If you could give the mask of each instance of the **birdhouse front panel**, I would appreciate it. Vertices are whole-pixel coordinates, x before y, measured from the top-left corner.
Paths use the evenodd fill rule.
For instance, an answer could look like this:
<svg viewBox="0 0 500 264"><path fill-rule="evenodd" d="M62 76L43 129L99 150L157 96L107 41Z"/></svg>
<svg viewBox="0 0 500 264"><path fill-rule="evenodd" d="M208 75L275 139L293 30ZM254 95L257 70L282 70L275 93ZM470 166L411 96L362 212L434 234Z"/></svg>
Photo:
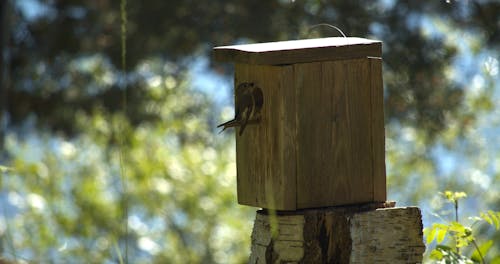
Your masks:
<svg viewBox="0 0 500 264"><path fill-rule="evenodd" d="M214 50L216 59L236 62L235 73L235 120L225 123L224 128L234 123L236 134L237 180L238 202L246 205L281 210L289 210L371 202L384 202L386 197L383 97L381 58L381 42L356 38L328 38L320 39L219 47Z"/></svg>
<svg viewBox="0 0 500 264"><path fill-rule="evenodd" d="M372 80L372 76L381 76L380 68L374 65L380 63L380 59L365 58L363 59L341 60L298 64L294 64L297 112L297 208L318 207L378 201L385 201L385 181L383 119L382 105L380 100L382 96L381 82Z"/></svg>

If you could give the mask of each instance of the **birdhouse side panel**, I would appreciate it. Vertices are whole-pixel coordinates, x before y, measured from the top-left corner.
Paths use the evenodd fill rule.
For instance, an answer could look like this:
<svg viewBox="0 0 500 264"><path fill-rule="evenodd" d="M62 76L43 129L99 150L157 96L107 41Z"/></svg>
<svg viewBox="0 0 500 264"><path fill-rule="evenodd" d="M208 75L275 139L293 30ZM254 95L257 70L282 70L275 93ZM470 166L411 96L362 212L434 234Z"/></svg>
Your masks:
<svg viewBox="0 0 500 264"><path fill-rule="evenodd" d="M386 178L385 155L385 138L384 117L383 94L382 63L382 58L369 58L371 81L371 94L372 106L372 131L373 153L374 201L385 202L387 198L386 189Z"/></svg>
<svg viewBox="0 0 500 264"><path fill-rule="evenodd" d="M282 210L294 210L296 206L295 153L294 135L295 117L294 113L293 66L280 66L236 64L235 73L235 87L244 82L252 84L262 90L263 102L259 121L255 124L249 124L242 135L236 135L237 180L238 202L245 205ZM238 98L234 99L238 102Z"/></svg>
<svg viewBox="0 0 500 264"><path fill-rule="evenodd" d="M295 81L297 92L297 128L298 132L297 169L297 208L305 208L338 205L365 202L373 200L371 116L370 87L370 71L368 61L363 59L307 63L294 65Z"/></svg>
<svg viewBox="0 0 500 264"><path fill-rule="evenodd" d="M352 177L353 185L349 187L353 195L351 196L352 200L350 203L372 202L374 198L373 188L374 184L373 169L372 114L371 93L371 76L368 58L342 61L347 68L347 74L348 80L345 88L349 93L348 99L349 103L348 109L349 113L351 148L351 161L353 165L351 173L348 177Z"/></svg>

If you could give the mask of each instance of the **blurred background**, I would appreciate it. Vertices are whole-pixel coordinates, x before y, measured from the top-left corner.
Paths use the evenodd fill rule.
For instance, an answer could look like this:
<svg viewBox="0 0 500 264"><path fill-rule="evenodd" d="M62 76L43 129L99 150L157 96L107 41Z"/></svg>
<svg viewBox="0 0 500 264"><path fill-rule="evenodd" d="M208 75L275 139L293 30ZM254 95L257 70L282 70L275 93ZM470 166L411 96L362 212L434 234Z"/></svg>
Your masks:
<svg viewBox="0 0 500 264"><path fill-rule="evenodd" d="M211 47L222 45L339 36L339 32L323 27L308 31L313 24L328 23L339 27L348 35L383 40L386 157L389 200L395 200L399 206L414 205L421 207L425 225L452 219L453 208L442 200L439 192L444 190L465 191L469 195L460 206L460 217L467 223L467 216L489 209L500 211L500 84L499 79L500 3L494 0L400 1L391 0L363 1L290 0L242 1L213 0L209 1L177 0L127 1L126 68L122 68L120 1L100 0L0 0L0 55L0 255L12 260L40 263L115 263L126 260L132 263L245 263L249 254L250 235L256 208L237 205L234 131L219 134L216 125L233 117L232 65L211 61ZM487 225L476 230L479 242L491 240L500 245L500 234ZM494 246L486 260L500 253Z"/></svg>

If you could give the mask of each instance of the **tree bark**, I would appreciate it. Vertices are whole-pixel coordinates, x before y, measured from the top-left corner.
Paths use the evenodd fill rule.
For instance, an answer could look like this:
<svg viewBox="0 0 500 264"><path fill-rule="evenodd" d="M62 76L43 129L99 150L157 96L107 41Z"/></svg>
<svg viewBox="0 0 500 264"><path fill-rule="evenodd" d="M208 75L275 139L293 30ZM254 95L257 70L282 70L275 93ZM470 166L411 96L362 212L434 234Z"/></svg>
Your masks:
<svg viewBox="0 0 500 264"><path fill-rule="evenodd" d="M419 208L411 207L393 208L394 203L373 203L357 206L332 207L323 209L311 209L283 212L273 212L261 209L257 213L252 234L252 241L251 254L249 263L253 264L270 263L421 263L425 247L423 240L421 213Z"/></svg>

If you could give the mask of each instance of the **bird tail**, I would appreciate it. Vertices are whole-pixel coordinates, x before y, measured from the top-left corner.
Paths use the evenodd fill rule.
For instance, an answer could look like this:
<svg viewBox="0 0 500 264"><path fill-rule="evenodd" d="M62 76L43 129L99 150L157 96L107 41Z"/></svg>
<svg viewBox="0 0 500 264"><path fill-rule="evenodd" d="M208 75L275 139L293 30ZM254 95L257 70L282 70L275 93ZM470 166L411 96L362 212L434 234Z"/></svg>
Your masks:
<svg viewBox="0 0 500 264"><path fill-rule="evenodd" d="M239 126L240 125L238 120L234 119L229 121L228 121L218 125L217 127L224 127L224 129L231 127Z"/></svg>
<svg viewBox="0 0 500 264"><path fill-rule="evenodd" d="M218 127L222 127L222 130L218 133L221 133L228 128L233 127L239 126L240 124L240 122L238 120L234 119L229 121L228 121L217 126Z"/></svg>

